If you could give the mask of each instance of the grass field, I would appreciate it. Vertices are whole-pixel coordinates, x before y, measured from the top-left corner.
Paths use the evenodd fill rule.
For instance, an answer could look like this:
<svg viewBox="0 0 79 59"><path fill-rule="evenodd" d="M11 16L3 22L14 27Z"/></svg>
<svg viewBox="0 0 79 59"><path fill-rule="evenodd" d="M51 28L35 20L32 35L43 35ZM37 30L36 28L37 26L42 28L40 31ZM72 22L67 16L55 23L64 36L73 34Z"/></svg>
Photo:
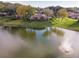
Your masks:
<svg viewBox="0 0 79 59"><path fill-rule="evenodd" d="M59 18L55 18L51 19L52 26L57 27L59 27L69 29L79 31L79 22L76 21L78 20L67 18L63 18L65 19Z"/></svg>
<svg viewBox="0 0 79 59"><path fill-rule="evenodd" d="M79 22L75 22L75 23L71 25L69 29L77 31L79 31Z"/></svg>
<svg viewBox="0 0 79 59"><path fill-rule="evenodd" d="M58 27L67 28L71 26L72 24L76 23L76 20L68 18L62 18L64 19L60 18L54 18L52 19L51 20L52 26Z"/></svg>

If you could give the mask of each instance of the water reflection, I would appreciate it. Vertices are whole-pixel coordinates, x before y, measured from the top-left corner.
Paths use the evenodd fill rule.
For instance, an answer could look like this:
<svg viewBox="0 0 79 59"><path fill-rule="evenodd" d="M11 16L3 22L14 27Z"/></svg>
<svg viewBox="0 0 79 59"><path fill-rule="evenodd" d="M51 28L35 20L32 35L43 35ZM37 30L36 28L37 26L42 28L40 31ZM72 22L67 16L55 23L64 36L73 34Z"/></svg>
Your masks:
<svg viewBox="0 0 79 59"><path fill-rule="evenodd" d="M58 28L61 29L62 31L64 31L64 35L63 38L62 38L63 40L61 41L61 44L59 46L60 51L62 51L65 54L65 57L69 56L68 57L74 57L77 56L78 57L79 55L77 53L79 53L78 50L75 50L75 49L78 49L79 46L78 45L79 45L78 42L79 41L79 32L71 31L69 30ZM76 46L77 45L77 46ZM76 54L75 54L76 53Z"/></svg>
<svg viewBox="0 0 79 59"><path fill-rule="evenodd" d="M0 28L0 57L79 57L79 51L78 53L79 49L79 43L78 45L79 39L79 32L72 31L60 28L55 28L47 27L49 28L39 30L27 28L9 28L11 29Z"/></svg>
<svg viewBox="0 0 79 59"><path fill-rule="evenodd" d="M11 57L15 56L15 55L19 49L20 50L24 45L26 45L28 44L23 41L23 39L22 41L20 37L11 35L11 34L6 31L2 30L0 30L0 57Z"/></svg>
<svg viewBox="0 0 79 59"><path fill-rule="evenodd" d="M53 47L51 47L50 40L48 39L48 36L43 36L44 33L47 32L50 30L47 28L46 29L42 29L42 30L34 30L34 29L29 29L27 28L25 29L25 28L20 28L20 29L19 28L14 28L14 29L13 28L12 29L10 28L10 30L7 30L11 35L16 36L17 35L18 37L20 37L21 40L25 40L25 42L28 42L28 46L29 46L29 48L22 48L22 49L20 49L20 51L17 53L16 57L57 57L57 55L56 52L53 51L57 48L54 49ZM48 33L47 35L49 35ZM6 30L5 30L6 31ZM52 43L52 42L51 42ZM53 45L54 46L54 45ZM53 50L52 49L53 49ZM37 55L37 56L36 56Z"/></svg>

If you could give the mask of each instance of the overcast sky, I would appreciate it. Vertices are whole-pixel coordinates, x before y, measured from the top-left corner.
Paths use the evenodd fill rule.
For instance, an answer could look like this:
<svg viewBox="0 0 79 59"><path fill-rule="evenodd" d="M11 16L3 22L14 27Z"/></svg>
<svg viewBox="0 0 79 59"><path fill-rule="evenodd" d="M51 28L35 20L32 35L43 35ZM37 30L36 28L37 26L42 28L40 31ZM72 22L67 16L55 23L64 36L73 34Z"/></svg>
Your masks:
<svg viewBox="0 0 79 59"><path fill-rule="evenodd" d="M69 7L79 7L79 1L5 1L8 2L15 3L19 3L23 4L30 5L34 7L42 7L42 8L50 6L56 6Z"/></svg>

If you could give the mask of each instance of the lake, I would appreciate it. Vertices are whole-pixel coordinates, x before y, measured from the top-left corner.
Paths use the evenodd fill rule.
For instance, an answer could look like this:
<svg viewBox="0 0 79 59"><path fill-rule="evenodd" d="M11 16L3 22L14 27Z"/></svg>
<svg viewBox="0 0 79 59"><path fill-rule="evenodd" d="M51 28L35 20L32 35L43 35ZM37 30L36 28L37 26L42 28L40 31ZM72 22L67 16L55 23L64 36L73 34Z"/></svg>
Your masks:
<svg viewBox="0 0 79 59"><path fill-rule="evenodd" d="M21 58L25 57L30 58L28 57L33 58L55 58L62 57L60 58L69 57L79 57L79 32L75 31L73 31L65 29L60 28L46 27L48 28L38 30L38 29L22 28L6 28L0 27L0 57L7 57L5 58L11 57L16 58L14 57L19 58L17 57Z"/></svg>

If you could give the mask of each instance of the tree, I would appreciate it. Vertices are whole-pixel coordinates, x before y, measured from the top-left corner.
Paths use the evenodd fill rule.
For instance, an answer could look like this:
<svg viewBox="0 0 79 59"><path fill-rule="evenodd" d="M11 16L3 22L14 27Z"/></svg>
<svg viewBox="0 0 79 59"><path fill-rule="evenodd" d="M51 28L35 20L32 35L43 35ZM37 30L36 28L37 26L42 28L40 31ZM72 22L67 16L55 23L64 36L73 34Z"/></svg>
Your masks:
<svg viewBox="0 0 79 59"><path fill-rule="evenodd" d="M16 11L17 15L22 16L24 16L26 14L26 10L29 8L23 5L20 6L19 5L16 9Z"/></svg>
<svg viewBox="0 0 79 59"><path fill-rule="evenodd" d="M61 21L62 22L64 17L68 17L68 14L66 9L63 8L59 10L58 9L57 16L58 17L62 18Z"/></svg>
<svg viewBox="0 0 79 59"><path fill-rule="evenodd" d="M35 12L35 8L31 7L31 6L19 5L18 7L17 5L16 11L17 15L21 17L26 21L26 20L30 20L29 19Z"/></svg>
<svg viewBox="0 0 79 59"><path fill-rule="evenodd" d="M58 10L62 9L64 7L58 6L57 5L54 9L54 17L57 17L57 14Z"/></svg>
<svg viewBox="0 0 79 59"><path fill-rule="evenodd" d="M58 10L57 15L57 17L62 17L60 18L68 17L68 14L66 9L62 8L63 9Z"/></svg>
<svg viewBox="0 0 79 59"><path fill-rule="evenodd" d="M0 3L0 11L3 11L5 7L6 6L2 3Z"/></svg>
<svg viewBox="0 0 79 59"><path fill-rule="evenodd" d="M54 13L53 14L53 10L46 8L48 9L44 9L44 13L48 16L52 17Z"/></svg>
<svg viewBox="0 0 79 59"><path fill-rule="evenodd" d="M5 3L6 7L5 6L4 12L6 12L10 15L15 15L16 13L16 9L14 4L9 3Z"/></svg>
<svg viewBox="0 0 79 59"><path fill-rule="evenodd" d="M56 19L57 15L57 11L62 8L64 7L59 6L53 7L55 6L48 6L50 7L46 7L53 11L53 15Z"/></svg>
<svg viewBox="0 0 79 59"><path fill-rule="evenodd" d="M34 9L30 6L20 5L21 6L17 6L16 11L17 15L22 16L24 16L32 12L33 13L34 13Z"/></svg>
<svg viewBox="0 0 79 59"><path fill-rule="evenodd" d="M30 7L27 11L24 17L24 19L25 21L30 20L30 17L35 14L36 9L32 7Z"/></svg>

